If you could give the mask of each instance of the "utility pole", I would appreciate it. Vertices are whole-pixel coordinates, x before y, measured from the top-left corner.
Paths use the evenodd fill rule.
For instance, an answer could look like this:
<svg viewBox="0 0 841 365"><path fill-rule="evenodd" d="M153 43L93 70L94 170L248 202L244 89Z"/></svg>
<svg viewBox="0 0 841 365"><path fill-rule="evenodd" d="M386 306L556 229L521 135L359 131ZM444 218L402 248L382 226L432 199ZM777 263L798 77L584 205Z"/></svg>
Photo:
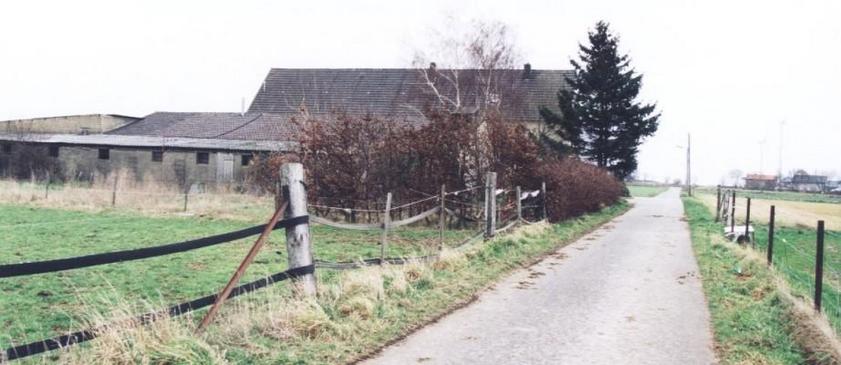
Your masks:
<svg viewBox="0 0 841 365"><path fill-rule="evenodd" d="M691 134L687 133L687 140L686 171L686 183L689 196L692 196L691 169L691 162L690 158L691 154Z"/></svg>

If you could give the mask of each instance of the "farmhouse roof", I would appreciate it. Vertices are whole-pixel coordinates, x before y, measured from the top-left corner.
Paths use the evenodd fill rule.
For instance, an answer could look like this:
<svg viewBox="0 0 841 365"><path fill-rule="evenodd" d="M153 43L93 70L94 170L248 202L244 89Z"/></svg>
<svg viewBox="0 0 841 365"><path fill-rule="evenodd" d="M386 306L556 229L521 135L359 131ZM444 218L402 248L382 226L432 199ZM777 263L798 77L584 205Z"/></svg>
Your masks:
<svg viewBox="0 0 841 365"><path fill-rule="evenodd" d="M294 141L298 126L290 120L292 114L256 113L194 113L172 112L156 112L126 126L110 131L107 135L140 136L197 138L229 140L280 141Z"/></svg>
<svg viewBox="0 0 841 365"><path fill-rule="evenodd" d="M8 141L65 145L156 148L202 150L245 151L288 151L293 149L298 143L291 142L260 140L226 140L202 138L168 137L160 137L136 135L119 135L97 134L86 135L64 134L6 134L0 133L0 141Z"/></svg>
<svg viewBox="0 0 841 365"><path fill-rule="evenodd" d="M435 69L306 69L272 68L268 74L249 108L249 112L284 113L296 113L303 110L312 115L321 115L334 113L369 114L382 117L413 118L422 117L423 112L440 104L426 81L429 74L441 93L450 96L455 94L450 82L443 81L445 77L459 76L461 81L486 75L488 71L471 69L457 70ZM544 106L557 110L557 94L560 88L569 88L565 79L574 75L570 70L536 70L528 66L521 70L510 69L493 71L499 90L509 90L518 96L502 99L499 108L503 115L509 119L523 121L540 121L539 107ZM462 90L461 96L465 111L478 109L476 93Z"/></svg>
<svg viewBox="0 0 841 365"><path fill-rule="evenodd" d="M743 179L747 180L764 181L776 181L778 176L774 175L754 174L753 174L749 174Z"/></svg>

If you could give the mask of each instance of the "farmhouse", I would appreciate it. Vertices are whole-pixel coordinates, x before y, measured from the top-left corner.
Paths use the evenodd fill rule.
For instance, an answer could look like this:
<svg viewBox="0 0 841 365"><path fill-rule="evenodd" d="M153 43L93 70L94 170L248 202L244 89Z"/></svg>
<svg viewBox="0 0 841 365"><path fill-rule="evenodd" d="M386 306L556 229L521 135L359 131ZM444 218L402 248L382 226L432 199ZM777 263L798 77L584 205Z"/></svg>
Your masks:
<svg viewBox="0 0 841 365"><path fill-rule="evenodd" d="M426 69L271 69L246 113L191 113L157 112L141 118L112 115L86 115L1 122L0 137L0 175L22 178L43 178L48 170L53 178L90 180L97 176L106 176L115 171L127 171L138 181L148 180L181 186L210 186L240 181L245 177L247 167L256 154L293 151L297 145L297 125L290 121L295 115L330 121L338 114L368 115L389 119L422 123L430 112L447 112L471 116L493 109L506 119L536 129L541 125L539 107L544 106L557 111L557 92L566 86L565 78L572 77L571 71L533 69L527 63L522 69L498 70L461 70L439 69L432 64Z"/></svg>
<svg viewBox="0 0 841 365"><path fill-rule="evenodd" d="M803 170L799 170L791 177L791 189L802 192L824 192L828 178L827 176L815 175L811 175Z"/></svg>
<svg viewBox="0 0 841 365"><path fill-rule="evenodd" d="M745 182L745 189L764 190L774 190L777 186L777 176L775 175L749 174L744 178Z"/></svg>

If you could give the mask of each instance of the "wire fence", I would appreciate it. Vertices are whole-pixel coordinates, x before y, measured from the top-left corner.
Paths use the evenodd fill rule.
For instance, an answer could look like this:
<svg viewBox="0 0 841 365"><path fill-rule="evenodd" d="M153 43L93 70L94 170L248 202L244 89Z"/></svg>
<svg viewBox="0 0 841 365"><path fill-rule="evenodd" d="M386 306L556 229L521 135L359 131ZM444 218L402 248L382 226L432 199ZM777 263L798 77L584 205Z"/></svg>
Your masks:
<svg viewBox="0 0 841 365"><path fill-rule="evenodd" d="M311 264L293 267L290 254L290 269L223 291L230 294L213 294L175 305L166 309L137 316L134 322L144 325L166 316L176 316L213 305L211 312L225 299L245 294L288 279L303 278L319 269L341 270L354 269L372 265L419 263L436 261L445 246L458 250L480 240L506 231L519 224L533 224L538 219L545 219L545 189L516 194L521 189L497 190L492 184L485 187L484 200L479 204L476 193L482 191L482 186L447 193L442 186L440 195L430 196L390 207L390 195L384 209L363 209L303 203L311 209L305 214L276 221L282 209L291 215L292 210L286 210L286 204L277 210L270 223L207 237L157 246L42 261L14 263L0 265L0 278L38 275L175 254L227 243L262 233L254 247L259 248L259 244L269 232L281 228L289 231L310 223L323 224L337 229L379 233L380 257L362 257L348 261L330 261L314 260ZM107 326L66 333L59 336L11 347L0 353L0 362L19 359L93 340ZM436 226L439 234L432 240L436 243L425 246L426 251L414 256L401 255L388 256L388 241L395 238L395 230L408 228L414 225ZM444 235L449 228L463 228L463 224L472 226L467 237L455 237ZM362 223L353 213L371 214ZM235 277L248 266L246 258ZM330 200L317 197L317 202ZM526 220L524 216L532 217L532 221ZM229 285L236 282L233 278Z"/></svg>
<svg viewBox="0 0 841 365"><path fill-rule="evenodd" d="M825 229L825 220L817 220L814 225L793 224L781 224L777 217L786 212L771 204L767 212L757 212L751 197L739 197L739 192L732 190L717 191L715 217L724 227L724 233L728 238L760 253L765 257L769 266L773 266L789 284L795 295L811 300L816 311L823 312L836 332L841 334L841 232ZM761 220L752 218L760 215Z"/></svg>

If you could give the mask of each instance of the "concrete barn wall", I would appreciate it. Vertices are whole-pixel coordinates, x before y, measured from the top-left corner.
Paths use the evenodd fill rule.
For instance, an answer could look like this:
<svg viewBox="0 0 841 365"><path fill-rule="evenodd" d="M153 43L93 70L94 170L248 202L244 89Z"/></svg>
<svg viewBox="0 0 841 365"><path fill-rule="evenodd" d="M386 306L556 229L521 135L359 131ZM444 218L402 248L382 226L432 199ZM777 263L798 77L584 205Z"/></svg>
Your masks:
<svg viewBox="0 0 841 365"><path fill-rule="evenodd" d="M183 150L164 150L162 162L152 161L152 149L144 148L92 146L66 146L59 146L59 157L50 159L56 162L66 180L78 180L87 181L96 178L106 177L115 172L125 174L137 183L156 183L177 188L183 185L185 175L189 184L195 188L213 188L219 184L224 185L243 181L247 172L247 166L241 166L242 155L251 155L251 152L226 152ZM13 157L16 149L29 148L32 154L48 156L49 148L47 144L30 144L12 143L13 151L10 155L0 151L0 172L7 171L16 162ZM230 179L219 180L217 175L218 161L226 154L233 154L232 169ZM197 152L208 152L208 164L197 164L196 158ZM103 160L98 157L100 148L109 148L109 160Z"/></svg>
<svg viewBox="0 0 841 365"><path fill-rule="evenodd" d="M106 132L128 124L138 119L136 118L102 114L94 114L92 115L84 115L53 117L0 121L0 132L7 133L43 133L66 134L80 134L87 133L94 134Z"/></svg>

